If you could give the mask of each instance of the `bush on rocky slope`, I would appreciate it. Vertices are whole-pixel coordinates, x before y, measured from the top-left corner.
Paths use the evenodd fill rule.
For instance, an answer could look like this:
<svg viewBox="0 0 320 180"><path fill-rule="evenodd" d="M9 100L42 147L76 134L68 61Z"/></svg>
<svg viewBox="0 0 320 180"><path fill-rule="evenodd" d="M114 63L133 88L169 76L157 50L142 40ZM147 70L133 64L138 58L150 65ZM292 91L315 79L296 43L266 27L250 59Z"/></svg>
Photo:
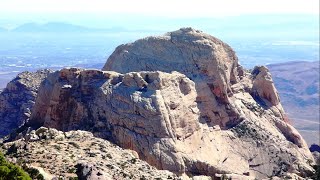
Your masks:
<svg viewBox="0 0 320 180"><path fill-rule="evenodd" d="M9 162L5 159L2 153L0 153L0 180L10 180L14 179L19 180L31 180L30 176L21 168L20 167Z"/></svg>

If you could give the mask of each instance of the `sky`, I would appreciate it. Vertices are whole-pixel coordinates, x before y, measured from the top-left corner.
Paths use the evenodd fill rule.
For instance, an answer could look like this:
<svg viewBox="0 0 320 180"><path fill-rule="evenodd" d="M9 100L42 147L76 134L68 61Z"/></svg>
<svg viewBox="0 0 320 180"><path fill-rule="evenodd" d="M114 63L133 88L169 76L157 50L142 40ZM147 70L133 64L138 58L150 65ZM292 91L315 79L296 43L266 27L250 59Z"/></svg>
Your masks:
<svg viewBox="0 0 320 180"><path fill-rule="evenodd" d="M12 29L22 24L30 22L42 23L51 22L66 22L79 25L98 28L105 28L109 26L121 26L126 25L135 28L146 28L150 29L155 28L155 22L160 21L156 23L157 29L168 29L169 24L171 19L187 19L187 22L178 26L192 25L193 27L195 23L188 19L223 18L245 15L268 15L277 14L278 16L296 14L312 15L316 18L319 14L319 0L133 0L45 0L0 0L0 27L8 29ZM208 21L202 23L207 27L209 26Z"/></svg>
<svg viewBox="0 0 320 180"><path fill-rule="evenodd" d="M290 14L294 13L311 14L319 14L319 0L160 0L118 0L114 1L104 0L0 0L0 14L5 17L9 18L25 14L60 14L69 13L73 14L82 13L105 14L127 14L142 15L166 17L206 17L229 16L247 14Z"/></svg>

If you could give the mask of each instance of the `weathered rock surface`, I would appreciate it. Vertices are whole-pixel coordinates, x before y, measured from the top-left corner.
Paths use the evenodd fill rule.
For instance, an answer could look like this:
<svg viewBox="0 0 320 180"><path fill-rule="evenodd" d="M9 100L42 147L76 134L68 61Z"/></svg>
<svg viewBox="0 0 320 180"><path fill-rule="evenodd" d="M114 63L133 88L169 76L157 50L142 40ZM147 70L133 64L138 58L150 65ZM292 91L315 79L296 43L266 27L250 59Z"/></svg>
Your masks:
<svg viewBox="0 0 320 180"><path fill-rule="evenodd" d="M197 97L198 106L201 111L201 119L213 125L220 125L221 128L234 125L239 119L237 112L232 112L233 108L227 107L223 105L230 101L230 97L233 93L231 88L232 84L239 82L244 72L242 68L238 63L238 59L231 47L220 40L214 37L197 30L190 28L182 28L180 30L168 33L166 35L158 37L148 37L129 44L120 45L108 59L103 69L104 70L114 71L122 73L144 71L159 71L168 72L177 71L184 74L196 83Z"/></svg>
<svg viewBox="0 0 320 180"><path fill-rule="evenodd" d="M296 130L285 121L285 115L268 69L264 67L258 67L251 73L246 71L240 66L233 50L227 45L214 37L190 28L186 28L158 37L151 37L139 40L133 43L119 46L109 59L103 70L109 71L86 70L74 68L61 70L49 75L41 85L28 125L35 127L45 126L65 131L80 129L90 131L96 136L111 140L122 147L134 150L140 158L159 169L166 169L181 175L204 175L214 177L226 174L245 179L264 178L275 176L283 178L287 176L296 177L307 177L313 172L312 165L314 160L304 141ZM95 170L95 165L82 166L86 171ZM38 139L32 132L28 138L33 141ZM83 176L93 176L98 173L91 174L87 173Z"/></svg>
<svg viewBox="0 0 320 180"><path fill-rule="evenodd" d="M313 160L310 152L301 144L296 145L294 141L290 142L287 138L300 139L291 135L297 132L273 113L277 108L267 110L260 106L249 93L241 91L232 97L244 119L236 126L228 130L222 130L217 126L212 127L199 121L200 113L197 107L195 83L182 74L175 72L171 73L155 72L138 72L121 74L109 71L87 70L72 68L59 71L49 75L40 88L35 108L33 110L30 123L55 128L66 131L74 129L82 129L92 131L97 136L113 140L122 147L131 149L137 152L140 158L160 169L166 169L181 175L185 173L189 175L208 175L213 177L217 174L236 174L241 175L245 174L260 177L283 175L290 170L305 176L313 170L307 163L307 157ZM283 127L280 131L276 125L282 123ZM288 133L284 135L282 131Z"/></svg>
<svg viewBox="0 0 320 180"><path fill-rule="evenodd" d="M125 150L105 140L94 137L92 133L84 131L77 131L63 132L42 127L38 129L30 131L23 135L21 139L12 142L6 143L0 147L7 155L8 159L13 162L22 164L37 169L44 175L45 179L52 179L56 178L67 179L71 177L77 177L81 180L96 180L129 179L179 179L176 175L168 171L158 170L135 156L131 150ZM37 136L36 140L30 141L30 136Z"/></svg>
<svg viewBox="0 0 320 180"><path fill-rule="evenodd" d="M111 180L112 178L111 176L105 175L106 173L102 171L98 170L98 168L93 164L85 162L81 162L76 165L77 169L76 173L79 180L90 180L88 179L97 180L105 180L109 179Z"/></svg>
<svg viewBox="0 0 320 180"><path fill-rule="evenodd" d="M264 66L257 66L253 69L252 74L254 77L253 85L252 90L256 97L258 97L262 98L263 102L266 103L265 106L269 106L268 107L272 106L276 106L280 104L280 99L275 87L270 73L268 69ZM283 112L283 109L280 109L278 110ZM266 104L268 103L270 103L270 104ZM281 108L281 106L278 107Z"/></svg>
<svg viewBox="0 0 320 180"><path fill-rule="evenodd" d="M198 115L198 110L196 106L196 93L194 87L194 83L185 76L179 73L145 72L122 74L111 72L105 72L97 70L83 70L75 68L64 69L48 76L42 85L37 98L36 105L32 112L31 123L38 124L66 131L74 129L84 129L97 131L105 132L106 127L116 131L120 128L136 132L144 136L148 136L156 138L184 138L190 135L200 127L197 121ZM113 133L120 137L121 132L117 133Z"/></svg>
<svg viewBox="0 0 320 180"><path fill-rule="evenodd" d="M270 73L266 67L256 67L250 75L238 64L238 60L234 52L229 46L217 39L211 36L191 28L184 28L160 37L150 37L139 40L132 43L119 46L109 58L103 69L117 71L123 73L134 71L151 71L158 70L166 72L177 71L184 74L195 82L195 86L197 93L197 105L200 111L199 121L203 124L213 127L218 124L222 129L221 133L230 133L229 130L234 133L235 139L223 137L224 146L227 147L229 143L231 153L240 156L238 161L248 165L243 165L247 170L240 170L242 173L248 170L259 177L266 176L282 175L284 172L307 172L311 169L307 162L313 161L305 142L297 131L290 125L286 121L286 117L280 102L278 94L274 86ZM222 169L227 169L217 162ZM222 155L221 151L215 153ZM232 170L236 167L229 166ZM209 147L213 147L217 145L209 145ZM301 173L300 175L305 176L306 174ZM305 165L297 165L301 163Z"/></svg>
<svg viewBox="0 0 320 180"><path fill-rule="evenodd" d="M19 74L16 78L9 82L6 88L1 92L0 97L0 137L7 135L14 129L15 129L27 122L31 114L31 110L35 102L35 98L36 98L39 86L42 81L50 72L49 70L41 70L33 73L31 72L24 72Z"/></svg>
<svg viewBox="0 0 320 180"><path fill-rule="evenodd" d="M35 107L33 110L30 124L34 126L41 125L65 131L75 129L91 130L95 135L112 139L123 147L132 149L138 152L141 158L162 169L169 169L174 172L183 173L184 171L183 159L175 145L175 140L180 139L185 139L201 128L198 119L199 112L196 103L196 93L193 82L184 75L177 73L170 74L161 72L145 72L121 74L113 72L106 72L95 70L84 70L74 68L70 69L64 69L50 75L43 83L39 92Z"/></svg>

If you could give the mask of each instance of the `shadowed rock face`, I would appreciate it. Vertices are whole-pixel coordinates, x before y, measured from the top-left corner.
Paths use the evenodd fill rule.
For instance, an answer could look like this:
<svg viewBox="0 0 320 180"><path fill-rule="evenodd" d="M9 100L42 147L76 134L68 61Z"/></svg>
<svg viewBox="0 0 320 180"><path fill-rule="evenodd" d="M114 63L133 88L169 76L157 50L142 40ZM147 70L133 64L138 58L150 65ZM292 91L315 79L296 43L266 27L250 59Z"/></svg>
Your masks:
<svg viewBox="0 0 320 180"><path fill-rule="evenodd" d="M49 70L42 70L33 73L29 72L24 72L19 74L16 78L9 82L7 86L0 94L0 137L7 135L14 129L19 127L29 120L29 118L31 115L31 110L35 102L39 86L42 81L50 72Z"/></svg>
<svg viewBox="0 0 320 180"><path fill-rule="evenodd" d="M284 121L284 112L272 80L267 68L263 67L258 67L251 73L244 71L237 61L237 57L229 46L211 36L190 28L186 28L158 37L153 37L142 39L130 44L119 46L109 59L103 70L114 70L120 72L76 69L64 69L50 75L41 85L29 124L33 126L46 126L65 131L75 129L90 130L97 136L113 140L122 147L134 150L139 154L140 158L160 169L166 169L178 174L199 175L208 175L213 177L217 174L230 174L245 175L245 179L256 178L293 176L292 173L306 178L313 170L309 163L313 163L313 158L304 141L296 130Z"/></svg>

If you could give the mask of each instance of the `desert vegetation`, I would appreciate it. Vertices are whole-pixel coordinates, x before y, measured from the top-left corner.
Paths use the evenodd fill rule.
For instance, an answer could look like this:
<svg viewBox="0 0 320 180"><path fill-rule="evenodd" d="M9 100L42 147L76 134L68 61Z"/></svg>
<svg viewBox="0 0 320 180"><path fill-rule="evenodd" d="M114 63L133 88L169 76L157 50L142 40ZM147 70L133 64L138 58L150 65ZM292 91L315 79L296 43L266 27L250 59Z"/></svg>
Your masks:
<svg viewBox="0 0 320 180"><path fill-rule="evenodd" d="M31 180L30 176L20 167L14 164L7 161L2 153L0 153L0 180Z"/></svg>

